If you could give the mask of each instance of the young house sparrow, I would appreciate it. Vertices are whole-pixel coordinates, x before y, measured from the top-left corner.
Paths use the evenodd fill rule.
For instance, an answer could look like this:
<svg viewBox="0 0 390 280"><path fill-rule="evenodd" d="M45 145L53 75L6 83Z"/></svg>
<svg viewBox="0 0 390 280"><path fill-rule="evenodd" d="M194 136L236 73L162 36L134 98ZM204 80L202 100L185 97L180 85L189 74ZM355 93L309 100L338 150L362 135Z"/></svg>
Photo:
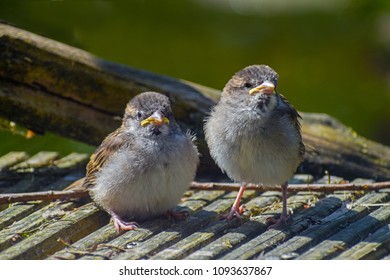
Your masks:
<svg viewBox="0 0 390 280"><path fill-rule="evenodd" d="M227 216L228 223L235 217L239 219L244 210L244 205L240 206L240 201L246 187L247 183L256 183L268 185L281 185L283 205L282 215L271 228L287 220L287 180L293 175L303 158L305 149L302 141L299 120L299 115L292 105L280 94L276 90L278 75L273 69L265 65L252 65L241 70L230 79L223 90L220 101L214 108L205 124L205 134L211 155L218 165L232 180L242 182L239 192L230 212Z"/></svg>
<svg viewBox="0 0 390 280"><path fill-rule="evenodd" d="M131 99L126 108L121 127L107 136L91 157L87 169L87 173L83 186L90 189L92 199L112 216L117 231L136 229L138 225L135 221L128 222L123 219L144 219L156 216L166 212L173 214L169 209L175 206L194 178L199 159L197 150L190 136L182 132L175 120L171 109L169 99L164 95L154 92L145 92Z"/></svg>

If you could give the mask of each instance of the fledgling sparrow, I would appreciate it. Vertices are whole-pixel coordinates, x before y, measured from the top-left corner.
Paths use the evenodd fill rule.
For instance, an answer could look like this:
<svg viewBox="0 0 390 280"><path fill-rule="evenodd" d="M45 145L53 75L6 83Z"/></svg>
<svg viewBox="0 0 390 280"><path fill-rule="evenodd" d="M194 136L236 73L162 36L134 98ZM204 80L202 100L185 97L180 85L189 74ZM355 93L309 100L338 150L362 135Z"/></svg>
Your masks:
<svg viewBox="0 0 390 280"><path fill-rule="evenodd" d="M121 127L107 136L91 157L87 167L87 173L83 186L89 189L92 199L111 215L117 231L137 229L138 224L133 220L141 220L153 217L167 212L175 216L170 209L176 205L194 178L199 159L197 150L190 135L183 133L174 118L168 97L156 92L145 92L133 98L127 105Z"/></svg>
<svg viewBox="0 0 390 280"><path fill-rule="evenodd" d="M278 75L271 67L264 65L253 65L245 68L235 74L228 82L224 88L219 103L215 106L205 124L205 134L211 155L219 167L234 181L242 182L239 192L230 212L227 216L228 223L235 217L239 219L244 210L244 205L240 206L240 201L246 187L247 183L255 183L267 185L281 185L283 206L282 214L272 227L286 221L288 216L287 211L287 180L293 175L303 158L305 150L302 140L298 113L292 105L280 94L276 90Z"/></svg>

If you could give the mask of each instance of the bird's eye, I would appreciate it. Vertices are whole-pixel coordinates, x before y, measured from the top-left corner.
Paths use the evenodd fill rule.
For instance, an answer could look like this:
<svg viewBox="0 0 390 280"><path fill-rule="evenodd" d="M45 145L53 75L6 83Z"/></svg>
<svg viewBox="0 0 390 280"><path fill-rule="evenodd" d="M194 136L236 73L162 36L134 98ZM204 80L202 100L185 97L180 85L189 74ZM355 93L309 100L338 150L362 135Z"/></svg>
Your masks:
<svg viewBox="0 0 390 280"><path fill-rule="evenodd" d="M252 86L252 84L248 82L247 81L244 85L245 88L251 88Z"/></svg>
<svg viewBox="0 0 390 280"><path fill-rule="evenodd" d="M142 112L141 111L137 111L136 116L137 120L140 120L142 117Z"/></svg>

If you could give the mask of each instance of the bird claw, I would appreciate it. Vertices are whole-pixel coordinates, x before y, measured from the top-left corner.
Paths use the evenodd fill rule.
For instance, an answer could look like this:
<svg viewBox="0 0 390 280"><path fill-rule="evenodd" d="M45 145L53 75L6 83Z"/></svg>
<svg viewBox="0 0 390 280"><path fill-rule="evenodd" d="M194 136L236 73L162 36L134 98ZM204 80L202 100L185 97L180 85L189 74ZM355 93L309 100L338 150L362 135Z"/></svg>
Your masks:
<svg viewBox="0 0 390 280"><path fill-rule="evenodd" d="M134 230L138 229L139 225L139 224L133 221L132 222L128 222L124 221L121 217L112 211L111 210L111 215L117 232L120 233L127 230Z"/></svg>
<svg viewBox="0 0 390 280"><path fill-rule="evenodd" d="M274 229L280 225L281 224L285 224L287 222L288 218L288 216L283 214L278 218L280 219L277 219L273 217L266 218L268 219L266 220L272 224L268 227L268 231L270 229Z"/></svg>
<svg viewBox="0 0 390 280"><path fill-rule="evenodd" d="M116 229L118 233L120 233L124 231L130 230L134 230L138 229L139 226L138 223L134 222L126 222L122 220L119 220L114 218L114 224Z"/></svg>
<svg viewBox="0 0 390 280"><path fill-rule="evenodd" d="M241 216L244 212L245 210L245 206L244 204L239 207L235 207L233 206L230 211L229 214L222 215L221 218L222 219L226 219L230 226L231 224L232 226L232 221L235 219L239 220L242 225L242 220Z"/></svg>

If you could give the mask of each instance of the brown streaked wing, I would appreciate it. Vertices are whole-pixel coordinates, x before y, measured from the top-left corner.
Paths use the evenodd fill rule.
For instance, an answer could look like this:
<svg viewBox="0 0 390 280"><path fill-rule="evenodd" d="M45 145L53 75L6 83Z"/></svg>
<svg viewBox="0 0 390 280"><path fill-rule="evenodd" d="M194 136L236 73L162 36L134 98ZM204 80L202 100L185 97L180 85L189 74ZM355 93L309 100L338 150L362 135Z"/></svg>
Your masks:
<svg viewBox="0 0 390 280"><path fill-rule="evenodd" d="M301 117L298 112L281 93L279 95L283 103L285 103L287 107L287 110L282 110L286 113L287 113L291 120L294 125L301 135L301 126L299 120ZM299 151L299 156L302 162L305 152L305 146L302 141L302 139L301 137Z"/></svg>
<svg viewBox="0 0 390 280"><path fill-rule="evenodd" d="M96 151L91 155L90 160L87 166L86 171L86 175L85 180L82 187L89 188L95 185L96 181L96 174L100 169L107 161L113 154L126 144L125 137L120 128L119 128L113 132L106 137Z"/></svg>

